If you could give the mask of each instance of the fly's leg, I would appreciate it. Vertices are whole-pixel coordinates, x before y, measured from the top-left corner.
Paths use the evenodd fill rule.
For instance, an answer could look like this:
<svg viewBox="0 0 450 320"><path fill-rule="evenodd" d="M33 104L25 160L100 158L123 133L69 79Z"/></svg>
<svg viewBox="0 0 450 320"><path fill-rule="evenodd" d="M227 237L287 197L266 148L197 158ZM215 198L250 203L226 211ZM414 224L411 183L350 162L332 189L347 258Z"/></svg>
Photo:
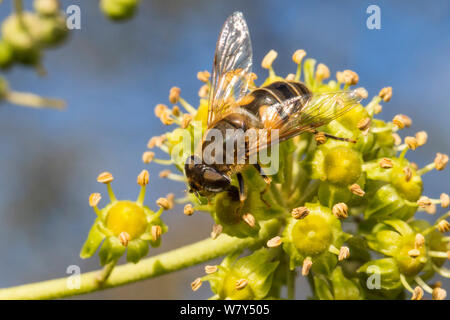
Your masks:
<svg viewBox="0 0 450 320"><path fill-rule="evenodd" d="M237 177L239 185L239 198L242 204L245 201L246 197L244 184L244 180L242 175L241 173L237 173Z"/></svg>
<svg viewBox="0 0 450 320"><path fill-rule="evenodd" d="M312 133L316 135L317 134L321 134L326 137L329 138L340 141L350 142L352 143L356 143L357 141L353 139L347 138L338 137L322 132L316 131L318 130L313 130Z"/></svg>
<svg viewBox="0 0 450 320"><path fill-rule="evenodd" d="M269 209L271 206L263 197L264 195L268 190L270 186L271 180L271 178L265 175L261 166L257 163L258 164L254 164L254 166L266 183L266 185L264 189L260 193L260 198Z"/></svg>

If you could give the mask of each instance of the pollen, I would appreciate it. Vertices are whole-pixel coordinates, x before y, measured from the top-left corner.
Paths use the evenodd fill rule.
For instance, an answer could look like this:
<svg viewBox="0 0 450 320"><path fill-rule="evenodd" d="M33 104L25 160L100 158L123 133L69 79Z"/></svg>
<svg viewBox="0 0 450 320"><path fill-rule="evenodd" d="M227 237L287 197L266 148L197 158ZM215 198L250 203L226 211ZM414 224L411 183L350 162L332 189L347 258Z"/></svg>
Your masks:
<svg viewBox="0 0 450 320"><path fill-rule="evenodd" d="M184 209L183 213L187 216L191 216L194 212L194 208L193 208L192 204L186 204L184 208Z"/></svg>
<svg viewBox="0 0 450 320"><path fill-rule="evenodd" d="M149 182L149 172L146 170L142 170L140 174L139 174L137 178L137 182L141 187L146 186Z"/></svg>
<svg viewBox="0 0 450 320"><path fill-rule="evenodd" d="M303 219L308 216L310 212L308 208L306 207L297 207L299 208L294 208L291 213L291 214L293 218L299 220L299 219Z"/></svg>
<svg viewBox="0 0 450 320"><path fill-rule="evenodd" d="M408 183L411 180L412 176L412 171L410 167L408 166L403 169L403 173L405 174L405 179Z"/></svg>
<svg viewBox="0 0 450 320"><path fill-rule="evenodd" d="M432 294L432 299L435 300L444 300L446 298L447 294L445 290L439 287L437 287L433 289Z"/></svg>
<svg viewBox="0 0 450 320"><path fill-rule="evenodd" d="M206 71L201 71L197 73L197 79L201 81L206 83L208 82L210 77L210 73L209 72L205 70Z"/></svg>
<svg viewBox="0 0 450 320"><path fill-rule="evenodd" d="M425 243L425 239L423 235L419 233L417 235L416 233L415 240L415 249L419 249L423 247Z"/></svg>
<svg viewBox="0 0 450 320"><path fill-rule="evenodd" d="M282 240L281 237L277 236L274 237L267 241L267 247L272 248L280 246L282 244Z"/></svg>
<svg viewBox="0 0 450 320"><path fill-rule="evenodd" d="M218 224L220 225L214 225L211 233L211 237L213 240L217 239L218 236L222 233L223 229L222 225Z"/></svg>
<svg viewBox="0 0 450 320"><path fill-rule="evenodd" d="M244 214L242 218L243 218L244 222L252 228L255 227L256 221L255 217L250 213L246 213L248 214Z"/></svg>
<svg viewBox="0 0 450 320"><path fill-rule="evenodd" d="M421 196L417 202L417 205L422 208L425 208L432 205L432 203L431 199L426 196Z"/></svg>
<svg viewBox="0 0 450 320"><path fill-rule="evenodd" d="M357 125L357 128L362 131L368 130L370 127L371 122L371 118L367 117L359 121Z"/></svg>
<svg viewBox="0 0 450 320"><path fill-rule="evenodd" d="M327 140L327 139L324 133L323 132L319 132L315 134L314 137L315 140L318 145L324 144Z"/></svg>
<svg viewBox="0 0 450 320"><path fill-rule="evenodd" d="M156 117L160 118L164 112L165 112L169 109L168 108L166 105L162 104L157 104L155 107L154 112Z"/></svg>
<svg viewBox="0 0 450 320"><path fill-rule="evenodd" d="M277 57L278 53L274 50L270 50L263 59L261 64L262 68L266 69L270 69L271 68L274 61Z"/></svg>
<svg viewBox="0 0 450 320"><path fill-rule="evenodd" d="M196 278L191 284L191 288L193 291L197 291L202 285L202 281L201 278Z"/></svg>
<svg viewBox="0 0 450 320"><path fill-rule="evenodd" d="M204 85L200 88L198 92L198 96L201 98L207 98L209 93L209 86L206 84Z"/></svg>
<svg viewBox="0 0 450 320"><path fill-rule="evenodd" d="M405 143L409 149L414 150L419 146L417 139L413 137L409 136L408 136L406 137L405 138Z"/></svg>
<svg viewBox="0 0 450 320"><path fill-rule="evenodd" d="M168 110L167 110L163 112L160 117L161 122L165 125L169 125L173 124L174 121L172 117L171 119L171 112Z"/></svg>
<svg viewBox="0 0 450 320"><path fill-rule="evenodd" d="M236 290L241 290L245 288L248 284L248 280L244 279L240 279L236 281L236 286L235 284Z"/></svg>
<svg viewBox="0 0 450 320"><path fill-rule="evenodd" d="M438 231L442 233L446 233L446 232L450 231L450 224L449 222L445 220L441 220L437 225L437 227Z"/></svg>
<svg viewBox="0 0 450 320"><path fill-rule="evenodd" d="M332 209L332 213L337 217L335 218L344 219L348 217L348 206L344 203L340 202L342 203L335 204Z"/></svg>
<svg viewBox="0 0 450 320"><path fill-rule="evenodd" d="M295 79L295 74L290 73L290 74L287 75L285 79L288 81L294 81Z"/></svg>
<svg viewBox="0 0 450 320"><path fill-rule="evenodd" d="M339 251L338 260L341 261L345 260L346 259L350 256L350 251L348 247L344 246L342 246Z"/></svg>
<svg viewBox="0 0 450 320"><path fill-rule="evenodd" d="M407 116L402 114L395 115L392 121L399 129L402 129L406 127L410 127L412 125L412 121L410 117Z"/></svg>
<svg viewBox="0 0 450 320"><path fill-rule="evenodd" d="M365 195L365 191L357 184L355 183L350 186L349 189L352 193L360 197L363 197Z"/></svg>
<svg viewBox="0 0 450 320"><path fill-rule="evenodd" d="M382 158L380 162L379 163L380 167L384 169L388 169L393 167L393 163L391 159L387 158Z"/></svg>
<svg viewBox="0 0 450 320"><path fill-rule="evenodd" d="M394 140L394 145L396 145L397 146L401 144L402 140L400 136L401 135L399 135L396 133L392 133L392 136Z"/></svg>
<svg viewBox="0 0 450 320"><path fill-rule="evenodd" d="M438 171L444 170L448 162L448 157L446 154L438 153L437 153L435 158L434 161L435 166Z"/></svg>
<svg viewBox="0 0 450 320"><path fill-rule="evenodd" d="M114 179L111 173L107 172L102 172L104 173L99 174L97 178L97 182L106 184L112 182Z"/></svg>
<svg viewBox="0 0 450 320"><path fill-rule="evenodd" d="M157 225L153 225L151 228L151 236L153 241L157 241L161 236L162 234L162 230L161 226Z"/></svg>
<svg viewBox="0 0 450 320"><path fill-rule="evenodd" d="M156 203L157 205L165 210L169 210L170 208L170 204L167 198L162 197L158 199L157 199Z"/></svg>
<svg viewBox="0 0 450 320"><path fill-rule="evenodd" d="M422 300L424 293L423 289L419 286L416 286L414 289L413 294L411 300Z"/></svg>
<svg viewBox="0 0 450 320"><path fill-rule="evenodd" d="M217 272L218 268L218 266L216 265L206 265L204 269L206 274L211 274Z"/></svg>
<svg viewBox="0 0 450 320"><path fill-rule="evenodd" d="M357 73L351 70L343 70L339 75L339 77L337 74L337 80L342 83L344 83L347 85L355 85L358 83L359 79L359 77Z"/></svg>
<svg viewBox="0 0 450 320"><path fill-rule="evenodd" d="M171 114L175 117L179 117L181 113L180 108L178 106L174 106L171 111Z"/></svg>
<svg viewBox="0 0 450 320"><path fill-rule="evenodd" d="M118 236L118 238L121 244L125 247L127 247L130 240L131 240L131 237L127 232L123 231L125 232L121 232Z"/></svg>
<svg viewBox="0 0 450 320"><path fill-rule="evenodd" d="M382 105L378 104L375 105L373 111L374 109L374 114L378 114L382 112L383 108Z"/></svg>
<svg viewBox="0 0 450 320"><path fill-rule="evenodd" d="M92 207L96 207L100 201L101 199L101 194L99 193L92 193L89 197L89 205Z"/></svg>
<svg viewBox="0 0 450 320"><path fill-rule="evenodd" d="M379 93L379 97L385 102L387 102L391 100L392 96L392 87L386 87L382 89L381 89Z"/></svg>
<svg viewBox="0 0 450 320"><path fill-rule="evenodd" d="M143 163L147 164L151 162L153 159L155 155L155 153L150 151L147 151L143 153L142 158Z"/></svg>
<svg viewBox="0 0 450 320"><path fill-rule="evenodd" d="M450 204L450 199L448 194L442 193L440 196L441 207L443 208L447 208Z"/></svg>
<svg viewBox="0 0 450 320"><path fill-rule="evenodd" d="M147 146L150 149L154 148L155 146L157 147L161 147L163 143L166 139L166 136L164 135L160 136L156 136L149 139Z"/></svg>
<svg viewBox="0 0 450 320"><path fill-rule="evenodd" d="M408 251L408 255L412 258L417 258L420 254L420 250L416 249L412 249Z"/></svg>
<svg viewBox="0 0 450 320"><path fill-rule="evenodd" d="M303 260L302 269L302 276L306 276L308 275L313 263L310 257L308 257Z"/></svg>
<svg viewBox="0 0 450 320"><path fill-rule="evenodd" d="M165 169L167 170L164 170L159 173L159 177L162 178L166 178L170 175L171 171L169 169Z"/></svg>
<svg viewBox="0 0 450 320"><path fill-rule="evenodd" d="M175 199L175 195L172 193L168 193L166 196L167 199L169 203L169 209L172 209L174 207Z"/></svg>
<svg viewBox="0 0 450 320"><path fill-rule="evenodd" d="M416 141L417 139L418 146L422 146L426 144L428 137L427 132L425 131L420 131L415 134Z"/></svg>
<svg viewBox="0 0 450 320"><path fill-rule="evenodd" d="M292 59L296 64L300 64L306 55L307 54L305 50L301 49L295 51L292 57Z"/></svg>
<svg viewBox="0 0 450 320"><path fill-rule="evenodd" d="M356 92L358 96L359 96L364 99L367 99L368 97L368 92L365 88L361 87L354 90L356 91Z"/></svg>
<svg viewBox="0 0 450 320"><path fill-rule="evenodd" d="M177 87L173 87L170 89L169 96L169 101L173 104L177 103L178 102L180 97L181 89Z"/></svg>
<svg viewBox="0 0 450 320"><path fill-rule="evenodd" d="M317 81L321 81L330 77L330 71L328 67L325 64L319 63L316 70L316 74L315 76Z"/></svg>

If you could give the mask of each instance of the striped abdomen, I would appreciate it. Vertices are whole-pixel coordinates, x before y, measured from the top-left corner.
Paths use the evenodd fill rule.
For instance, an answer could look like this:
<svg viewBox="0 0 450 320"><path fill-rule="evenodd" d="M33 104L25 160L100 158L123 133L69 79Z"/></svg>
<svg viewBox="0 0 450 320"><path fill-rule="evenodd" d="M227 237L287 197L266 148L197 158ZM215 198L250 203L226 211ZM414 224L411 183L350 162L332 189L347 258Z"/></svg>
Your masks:
<svg viewBox="0 0 450 320"><path fill-rule="evenodd" d="M311 94L308 88L303 84L299 82L289 81L277 81L266 86L256 89L251 92L240 101L240 108L247 111L258 119L257 124L247 114L238 112L229 114L217 122L212 129L219 130L224 138L224 145L226 140L239 140L240 132L244 132L251 128L268 128L273 129L273 120L279 125L290 118L289 116L300 111L303 106L302 101L307 101ZM285 101L296 97L305 97L305 99L300 99L299 102L288 106L281 104ZM209 139L208 134L202 146L202 150L212 143L214 143L214 139ZM225 133L227 129L242 129L237 133L231 137ZM228 166L220 166L222 171L226 171Z"/></svg>

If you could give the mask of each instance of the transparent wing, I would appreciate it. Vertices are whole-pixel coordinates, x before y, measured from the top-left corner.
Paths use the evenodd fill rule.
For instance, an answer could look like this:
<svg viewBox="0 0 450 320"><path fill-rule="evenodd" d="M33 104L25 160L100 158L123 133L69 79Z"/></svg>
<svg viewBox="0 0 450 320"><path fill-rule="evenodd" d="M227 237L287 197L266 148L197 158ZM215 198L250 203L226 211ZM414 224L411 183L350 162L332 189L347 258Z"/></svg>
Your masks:
<svg viewBox="0 0 450 320"><path fill-rule="evenodd" d="M333 120L338 118L360 103L362 98L355 89L351 91L330 92L315 94L311 96L303 96L295 97L279 103L266 107L266 109L260 109L260 121L262 125L268 132L264 138L258 139L258 143L249 147L249 154L271 145L277 143L287 140L304 132L310 132L321 126L325 125ZM278 131L276 135L269 132L276 128ZM272 137L276 137L276 142Z"/></svg>
<svg viewBox="0 0 450 320"><path fill-rule="evenodd" d="M235 12L226 20L219 36L216 48L213 65L211 89L209 99L208 122L208 128L224 115L227 111L234 103L245 95L248 87L248 79L251 72L252 60L252 48L248 28L242 13L240 12Z"/></svg>

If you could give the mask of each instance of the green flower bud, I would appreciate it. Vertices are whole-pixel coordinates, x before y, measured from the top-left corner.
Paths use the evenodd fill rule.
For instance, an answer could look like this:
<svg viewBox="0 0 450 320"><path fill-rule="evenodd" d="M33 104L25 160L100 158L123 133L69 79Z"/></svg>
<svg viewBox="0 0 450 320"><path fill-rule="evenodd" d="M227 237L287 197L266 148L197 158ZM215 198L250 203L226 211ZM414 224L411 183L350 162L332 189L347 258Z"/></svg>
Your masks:
<svg viewBox="0 0 450 320"><path fill-rule="evenodd" d="M128 19L134 16L134 15L139 3L139 0L100 0L100 7L103 13L108 17L113 20L119 21Z"/></svg>
<svg viewBox="0 0 450 320"><path fill-rule="evenodd" d="M39 15L46 16L50 16L58 14L60 11L59 1L57 0L34 0L33 5L33 6L35 10Z"/></svg>
<svg viewBox="0 0 450 320"><path fill-rule="evenodd" d="M423 189L423 185L421 177L419 176L414 168L410 166L396 166L392 168L391 174L391 178L392 184L396 189L400 196L407 200L412 202L416 202L420 197L422 193ZM407 178L404 170L406 167L410 168L411 176Z"/></svg>
<svg viewBox="0 0 450 320"><path fill-rule="evenodd" d="M160 236L167 231L167 227L160 218L164 208L160 208L156 213L143 204L145 193L145 188L148 182L148 172L144 171L138 176L138 182L141 186L141 191L137 201L121 200L117 200L111 188L110 183L113 179L112 175L108 173L104 173L99 176L98 181L107 184L108 192L111 202L102 209L96 207L101 198L100 194L92 194L90 198L90 203L97 215L97 219L92 227L80 253L80 257L84 259L92 256L98 248L103 240L105 240L99 251L100 263L103 265L118 259L127 251L127 261L136 263L148 253L148 249L149 244L153 247L159 246L161 241Z"/></svg>
<svg viewBox="0 0 450 320"><path fill-rule="evenodd" d="M302 265L305 257L311 257L313 262L312 267L314 271L318 272L325 273L333 269L337 261L335 254L329 251L331 245L337 248L341 247L343 243L348 237L342 230L340 221L334 216L329 208L321 206L317 204L308 203L304 206L308 208L310 213L304 219L298 220L290 218L286 227L283 233L283 249L290 257L290 268L292 269L296 266Z"/></svg>
<svg viewBox="0 0 450 320"><path fill-rule="evenodd" d="M61 14L56 16L46 17L40 17L39 20L41 31L40 29L38 41L42 45L48 47L53 47L59 45L64 42L68 35L68 30L66 24L65 16Z"/></svg>
<svg viewBox="0 0 450 320"><path fill-rule="evenodd" d="M382 224L377 225L374 229L373 234L367 236L368 244L370 248L383 254L394 258L397 264L399 271L406 276L415 276L423 269L427 260L426 255L426 250L425 246L417 246L415 242L416 233L414 231L407 223L401 220L387 220Z"/></svg>
<svg viewBox="0 0 450 320"><path fill-rule="evenodd" d="M247 187L246 192L246 200L242 203L240 202L239 195L237 188L229 191L223 192L215 196L214 201L214 208L212 215L215 223L223 227L223 232L231 236L240 237L257 236L260 229L260 222L278 217L284 213L285 209L275 202L268 193L262 192L268 187L265 181L261 177L259 173L254 168L250 167L242 172ZM249 214L251 215L250 219L247 219Z"/></svg>
<svg viewBox="0 0 450 320"><path fill-rule="evenodd" d="M351 110L340 117L338 119L339 122L345 127L349 130L357 132L358 130L359 132L358 126L357 128L359 122L364 119L369 117L369 115L365 108L361 105L357 105Z"/></svg>
<svg viewBox="0 0 450 320"><path fill-rule="evenodd" d="M413 216L416 210L416 206L410 203L419 200L423 187L421 177L417 174L416 170L411 167L406 159L401 160L395 158L390 159L392 168L383 168L380 164L384 159L379 159L371 161L364 164L364 169L368 179L375 181L383 181L390 184L381 185L372 183L367 190L374 196L371 196L367 207L365 211L365 217L369 218L383 219L389 217L393 217L403 219L408 219ZM375 192L372 187L377 188Z"/></svg>
<svg viewBox="0 0 450 320"><path fill-rule="evenodd" d="M6 69L12 65L14 59L12 47L6 42L2 40L0 40L0 69Z"/></svg>
<svg viewBox="0 0 450 320"><path fill-rule="evenodd" d="M379 283L381 289L388 290L393 290L398 289L402 287L400 280L400 272L396 261L392 258L383 258L385 259L373 260L366 263L358 269L358 272L364 275L363 277L365 282L369 285L373 285L374 290Z"/></svg>
<svg viewBox="0 0 450 320"><path fill-rule="evenodd" d="M122 232L127 232L130 236L132 240L140 236L145 232L147 224L147 218L146 213L143 207L138 205L134 202L126 200L118 201L112 204L108 210L106 216L106 226L116 237Z"/></svg>
<svg viewBox="0 0 450 320"><path fill-rule="evenodd" d="M273 261L277 251L273 249L267 249L263 248L256 251L250 255L239 259L237 259L240 253L238 252L226 257L218 267L218 271L204 277L204 280L209 281L213 292L221 299L244 300L258 300L263 299L267 296L272 285L273 276L274 272L278 265L279 261Z"/></svg>
<svg viewBox="0 0 450 320"><path fill-rule="evenodd" d="M345 277L342 271L341 267L337 267L331 275L331 282L333 290L333 295L335 300L362 300L364 296L363 295L363 291L358 282L357 279L352 280Z"/></svg>
<svg viewBox="0 0 450 320"><path fill-rule="evenodd" d="M324 169L327 180L332 183L341 185L346 186L350 185L358 180L361 175L362 169L362 162L361 155L356 151L347 147L337 147L330 150L326 154L324 160Z"/></svg>
<svg viewBox="0 0 450 320"><path fill-rule="evenodd" d="M21 15L21 19L15 14L11 15L3 21L2 26L2 35L4 40L16 51L24 54L29 52L33 50L38 44L36 40L39 36L40 29L39 18L35 14L28 12L23 12ZM23 21L23 24L20 22Z"/></svg>

